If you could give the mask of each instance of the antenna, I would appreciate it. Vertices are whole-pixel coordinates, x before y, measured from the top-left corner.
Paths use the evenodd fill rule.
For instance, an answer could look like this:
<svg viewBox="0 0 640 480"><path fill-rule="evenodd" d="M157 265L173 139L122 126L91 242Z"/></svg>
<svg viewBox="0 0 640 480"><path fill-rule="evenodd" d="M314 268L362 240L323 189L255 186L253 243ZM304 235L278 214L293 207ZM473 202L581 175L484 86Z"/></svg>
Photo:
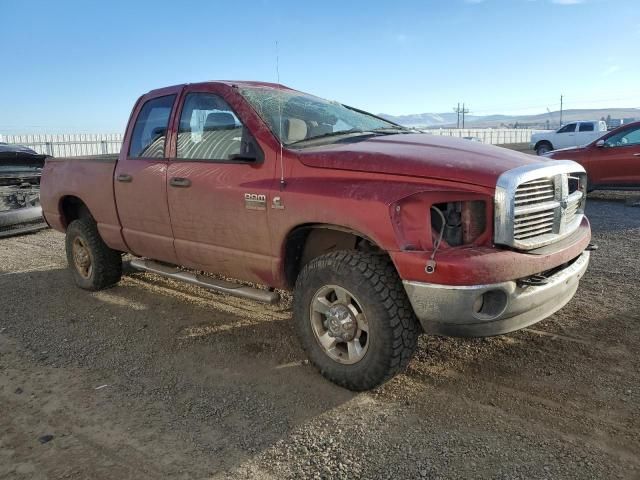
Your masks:
<svg viewBox="0 0 640 480"><path fill-rule="evenodd" d="M282 116L283 112L283 106L282 104L283 100L282 95L280 95L279 108L279 132L280 154L280 190L282 191L286 184L284 177L283 150L283 137L282 130L283 120ZM279 45L276 39L276 66L277 82L280 86L279 61Z"/></svg>

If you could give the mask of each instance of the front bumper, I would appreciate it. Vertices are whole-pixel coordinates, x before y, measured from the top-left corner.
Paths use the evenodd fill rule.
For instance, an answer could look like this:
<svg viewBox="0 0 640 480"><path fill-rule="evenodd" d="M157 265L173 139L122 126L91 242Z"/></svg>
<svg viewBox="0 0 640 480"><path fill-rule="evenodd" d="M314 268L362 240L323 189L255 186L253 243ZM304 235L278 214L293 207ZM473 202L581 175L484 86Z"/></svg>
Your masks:
<svg viewBox="0 0 640 480"><path fill-rule="evenodd" d="M34 231L47 228L42 212L42 208L38 205L33 207L19 208L0 212L0 238Z"/></svg>
<svg viewBox="0 0 640 480"><path fill-rule="evenodd" d="M571 300L577 289L579 281L587 269L590 255L588 251L584 251L566 267L548 276L544 285L524 286L515 281L510 281L488 285L458 286L442 285L410 281L403 282L406 291L415 313L426 333L451 336L478 337L498 335L514 331L526 327L544 319L558 310Z"/></svg>

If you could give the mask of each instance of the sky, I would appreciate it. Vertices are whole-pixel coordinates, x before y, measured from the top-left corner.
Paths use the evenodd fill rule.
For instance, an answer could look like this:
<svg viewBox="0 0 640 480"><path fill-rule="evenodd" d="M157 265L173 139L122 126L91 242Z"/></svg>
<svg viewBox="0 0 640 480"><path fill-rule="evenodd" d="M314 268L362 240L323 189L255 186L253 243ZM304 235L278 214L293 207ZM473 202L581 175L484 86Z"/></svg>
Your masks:
<svg viewBox="0 0 640 480"><path fill-rule="evenodd" d="M123 132L134 100L149 90L167 85L218 79L277 81L276 58L282 84L377 113L402 114L451 111L458 102L465 102L472 114L535 114L559 109L560 94L564 94L564 108L640 107L640 60L636 51L640 41L640 0L483 0L325 1L229 0L174 1L154 0L68 1L0 0L0 46L0 133Z"/></svg>

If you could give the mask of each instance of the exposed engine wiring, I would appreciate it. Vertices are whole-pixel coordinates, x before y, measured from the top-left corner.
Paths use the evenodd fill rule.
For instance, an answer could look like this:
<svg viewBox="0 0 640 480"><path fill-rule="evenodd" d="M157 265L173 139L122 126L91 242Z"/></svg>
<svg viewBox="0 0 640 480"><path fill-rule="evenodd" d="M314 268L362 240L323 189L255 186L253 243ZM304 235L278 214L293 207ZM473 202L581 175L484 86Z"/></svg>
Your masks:
<svg viewBox="0 0 640 480"><path fill-rule="evenodd" d="M436 253L439 248L443 238L444 233L446 226L446 220L444 215L440 209L432 205L431 209L435 210L439 215L442 221L442 226L437 240L434 244L434 248L430 258L432 260L434 260Z"/></svg>

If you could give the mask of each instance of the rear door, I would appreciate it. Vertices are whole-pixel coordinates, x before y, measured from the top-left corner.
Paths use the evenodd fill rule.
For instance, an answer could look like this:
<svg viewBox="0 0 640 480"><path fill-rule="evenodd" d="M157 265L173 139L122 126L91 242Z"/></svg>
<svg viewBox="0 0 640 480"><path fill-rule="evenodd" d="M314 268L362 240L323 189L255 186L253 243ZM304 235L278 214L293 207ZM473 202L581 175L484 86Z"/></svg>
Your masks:
<svg viewBox="0 0 640 480"><path fill-rule="evenodd" d="M640 124L608 136L603 147L595 149L586 166L591 182L595 185L621 187L640 187Z"/></svg>
<svg viewBox="0 0 640 480"><path fill-rule="evenodd" d="M553 144L554 149L573 147L577 145L576 140L576 133L577 123L570 123L558 130L555 136Z"/></svg>
<svg viewBox="0 0 640 480"><path fill-rule="evenodd" d="M129 248L134 254L177 264L167 200L167 190L166 185L168 162L166 147L170 122L181 88L174 87L155 93L151 98L143 97L138 103L133 113L128 130L128 136L125 140L115 172L114 187L117 208L122 230L123 237Z"/></svg>
<svg viewBox="0 0 640 480"><path fill-rule="evenodd" d="M597 130L598 125L594 122L579 122L578 126L578 130L576 136L576 146L582 146L592 142L598 135Z"/></svg>
<svg viewBox="0 0 640 480"><path fill-rule="evenodd" d="M170 162L167 179L168 198L176 252L181 265L257 282L267 282L272 275L273 259L268 222L269 207L275 171L275 158L269 154L265 155L247 126L247 111L242 111L243 105L238 97L220 85L192 85L185 89L181 109L176 119L175 158ZM246 156L257 155L256 160L248 160Z"/></svg>

